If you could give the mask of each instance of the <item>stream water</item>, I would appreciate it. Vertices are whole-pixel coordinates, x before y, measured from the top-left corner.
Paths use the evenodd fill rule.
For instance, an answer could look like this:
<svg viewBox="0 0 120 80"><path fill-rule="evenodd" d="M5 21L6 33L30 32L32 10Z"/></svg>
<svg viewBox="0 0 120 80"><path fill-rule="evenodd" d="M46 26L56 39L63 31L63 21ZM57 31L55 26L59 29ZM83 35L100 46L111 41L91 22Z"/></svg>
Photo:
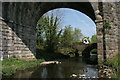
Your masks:
<svg viewBox="0 0 120 80"><path fill-rule="evenodd" d="M28 79L33 78L41 78L39 79L48 78L68 78L75 77L77 74L77 76L84 75L88 77L98 77L98 72L97 65L92 65L88 64L84 61L83 61L81 57L77 57L79 58L71 58L66 60L62 60L60 64L53 64L43 65L30 70L23 71L19 72L12 77L15 78L20 78L19 80L23 80L21 78L30 78Z"/></svg>

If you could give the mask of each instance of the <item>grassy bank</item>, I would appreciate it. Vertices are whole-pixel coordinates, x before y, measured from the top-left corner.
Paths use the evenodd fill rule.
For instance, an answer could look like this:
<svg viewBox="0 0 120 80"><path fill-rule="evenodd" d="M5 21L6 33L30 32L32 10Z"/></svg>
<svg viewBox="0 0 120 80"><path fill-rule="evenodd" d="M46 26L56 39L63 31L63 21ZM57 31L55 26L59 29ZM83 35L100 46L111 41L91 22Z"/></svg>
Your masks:
<svg viewBox="0 0 120 80"><path fill-rule="evenodd" d="M16 73L16 71L22 70L26 70L25 69L34 67L38 65L45 60L42 59L29 61L23 60L22 60L14 58L8 58L10 59L6 59L2 61L2 75L4 76L8 76L12 75Z"/></svg>
<svg viewBox="0 0 120 80"><path fill-rule="evenodd" d="M111 67L112 67L112 68L117 70L116 74L114 74L110 77L115 78L119 78L119 80L120 80L119 76L117 75L120 75L120 65L119 64L120 62L119 57L120 59L120 54L119 54L112 59L108 60L105 62L100 62L99 65L105 65Z"/></svg>
<svg viewBox="0 0 120 80"><path fill-rule="evenodd" d="M112 78L116 78L120 77L116 75L118 75L118 66L119 68L118 64L118 60L120 56L120 54L118 54L118 55L113 58L114 59L109 60L106 62L104 64L113 68L117 70L116 74L111 75ZM119 73L119 75L120 75L120 74Z"/></svg>

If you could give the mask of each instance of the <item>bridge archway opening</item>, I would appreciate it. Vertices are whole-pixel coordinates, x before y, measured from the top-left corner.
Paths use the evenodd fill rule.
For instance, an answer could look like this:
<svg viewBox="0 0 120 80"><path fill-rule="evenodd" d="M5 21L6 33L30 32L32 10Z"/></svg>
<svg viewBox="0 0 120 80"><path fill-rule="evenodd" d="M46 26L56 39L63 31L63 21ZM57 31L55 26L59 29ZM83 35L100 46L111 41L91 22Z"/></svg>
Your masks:
<svg viewBox="0 0 120 80"><path fill-rule="evenodd" d="M88 17L94 22L95 21L95 16L94 11L92 16L94 16L94 17L90 17L90 16L88 16L88 13L87 14ZM66 9L73 9L73 10L77 10L78 12L81 12L81 10L79 10L75 8L75 9L70 7ZM52 10L55 10L55 9L60 9L60 8L55 8L55 9L48 10L48 12ZM86 16L86 13L84 11L82 11L83 14L85 13ZM90 55L89 53L91 52L87 52L89 56ZM84 53L84 50L80 52ZM91 28L91 26L88 27ZM84 56L84 57L87 57L87 56ZM62 7L63 9L64 7ZM94 10L92 9L92 10ZM65 8L66 8L66 7ZM84 13L83 12L84 12ZM82 19L81 20L82 20ZM87 23L86 23L87 24ZM95 23L94 24L95 24ZM91 50L92 50L92 49Z"/></svg>
<svg viewBox="0 0 120 80"><path fill-rule="evenodd" d="M76 10L81 12L85 14L95 22L96 19L95 16L94 10L92 6L93 6L91 2L45 2L25 3L18 3L14 2L12 3L2 3L3 9L2 14L3 12L2 19L3 17L3 22L5 22L5 25L9 27L11 31L8 31L9 33L6 32L5 34L10 34L12 39L11 46L12 44L11 49L7 49L9 47L6 43L7 48L6 47L2 47L6 49L2 52L4 52L6 54L7 58L15 56L19 58L27 58L28 56L28 59L34 57L33 55L36 55L36 36L35 27L39 19L42 15L48 11L58 8L68 8ZM7 42L10 41L6 39L5 41ZM14 8L14 9L11 8L15 7Z"/></svg>
<svg viewBox="0 0 120 80"><path fill-rule="evenodd" d="M93 43L89 44L82 52L82 55L85 61L86 60L88 63L91 63L94 64L92 63L97 64L98 63L98 59L97 48L97 43Z"/></svg>

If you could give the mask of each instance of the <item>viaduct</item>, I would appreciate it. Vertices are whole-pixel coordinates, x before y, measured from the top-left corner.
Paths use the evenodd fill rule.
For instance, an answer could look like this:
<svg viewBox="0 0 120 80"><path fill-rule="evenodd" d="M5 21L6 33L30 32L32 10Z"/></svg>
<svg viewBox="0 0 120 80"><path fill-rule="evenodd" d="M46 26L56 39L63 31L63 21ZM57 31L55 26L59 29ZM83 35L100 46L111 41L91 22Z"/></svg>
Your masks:
<svg viewBox="0 0 120 80"><path fill-rule="evenodd" d="M37 22L43 14L50 10L58 8L69 8L77 10L87 15L88 16L95 22L97 31L97 46L98 52L97 50L99 60L104 60L104 58L109 59L113 58L114 56L120 52L120 9L120 2L0 2L0 11L1 9L0 18L0 60L8 58L13 57L24 59L35 59L36 51L36 28ZM108 21L111 27L111 29L107 30L103 27L103 24L105 20ZM103 31L105 31L105 34L103 34Z"/></svg>

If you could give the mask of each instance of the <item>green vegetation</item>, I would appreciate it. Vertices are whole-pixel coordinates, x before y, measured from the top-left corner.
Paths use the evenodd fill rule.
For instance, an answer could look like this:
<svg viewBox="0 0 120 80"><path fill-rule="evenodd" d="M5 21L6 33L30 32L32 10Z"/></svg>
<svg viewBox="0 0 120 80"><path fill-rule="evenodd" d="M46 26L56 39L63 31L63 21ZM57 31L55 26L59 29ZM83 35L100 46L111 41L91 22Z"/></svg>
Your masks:
<svg viewBox="0 0 120 80"><path fill-rule="evenodd" d="M94 65L94 63L98 63L97 60L98 60L98 56L96 55L92 55L91 57L90 55L90 60Z"/></svg>
<svg viewBox="0 0 120 80"><path fill-rule="evenodd" d="M91 39L91 43L97 43L97 36L96 35L92 35Z"/></svg>
<svg viewBox="0 0 120 80"><path fill-rule="evenodd" d="M60 21L58 17L57 16L53 16L53 14L49 15L50 16L46 15L45 15L40 18L37 24L36 30L37 34L37 47L38 49L37 54L37 58L41 57L39 58L41 59L42 57L45 58L44 55L47 55L45 56L50 55L46 58L50 59L51 56L51 59L54 59L55 56L58 60L59 57L58 56L64 55L64 56L68 55L69 57L71 54L69 55L69 52L72 52L74 51L71 51L72 49L70 46L80 40L81 37L83 36L80 29L75 28L74 30L71 25L65 26L65 28L64 29L60 29ZM67 50L69 49L69 51Z"/></svg>
<svg viewBox="0 0 120 80"><path fill-rule="evenodd" d="M89 39L89 37L85 37L83 38L82 39L82 43L84 39L90 40ZM90 41L89 40L89 42L90 42Z"/></svg>
<svg viewBox="0 0 120 80"><path fill-rule="evenodd" d="M90 52L90 54L97 54L97 49L92 49Z"/></svg>
<svg viewBox="0 0 120 80"><path fill-rule="evenodd" d="M112 74L111 77L113 78L120 78L120 77L116 75L120 75L120 68L119 70L120 67L119 62L120 54L119 54L114 57L114 58L109 60L105 62L99 62L99 65L105 65L113 68L117 70L117 73L116 74ZM120 79L118 79L118 80L119 80Z"/></svg>
<svg viewBox="0 0 120 80"><path fill-rule="evenodd" d="M105 36L109 31L111 28L111 26L110 21L106 20L103 20L103 27L102 31L103 35L103 45L104 43L103 48L103 56L105 63L106 61L106 40Z"/></svg>
<svg viewBox="0 0 120 80"><path fill-rule="evenodd" d="M55 46L59 44L59 40L62 30L62 29L59 31L57 30L59 26L59 21L57 17L54 18L53 15L52 16L48 17L50 16L42 16L42 18L38 21L37 28L37 45L40 46L45 46L43 47L47 50L46 51L54 52L56 49L57 51L57 48L59 47Z"/></svg>
<svg viewBox="0 0 120 80"><path fill-rule="evenodd" d="M118 80L120 79L120 77L117 75L120 75L119 69L120 71L119 66L119 61L118 61L120 57L120 54L119 54L116 56L111 60L109 60L106 62L104 64L111 67L115 69L117 69L117 73L112 75L112 78L118 78Z"/></svg>
<svg viewBox="0 0 120 80"><path fill-rule="evenodd" d="M118 80L120 80L120 75L119 77L120 73L120 52L118 55L118 71L117 76L118 74Z"/></svg>
<svg viewBox="0 0 120 80"><path fill-rule="evenodd" d="M67 27L66 25L63 31L63 34L61 36L61 44L62 46L66 46L71 45L79 40L81 40L79 39L83 36L80 29L75 28L74 31L71 25L68 25Z"/></svg>
<svg viewBox="0 0 120 80"><path fill-rule="evenodd" d="M16 71L23 70L30 68L36 67L38 65L45 60L42 59L29 61L23 60L22 60L14 58L9 58L2 61L2 72L3 76L10 76L16 73Z"/></svg>
<svg viewBox="0 0 120 80"><path fill-rule="evenodd" d="M39 59L44 59L46 61L52 60L65 59L71 57L69 55L60 53L58 52L56 52L52 53L54 52L49 52L45 50L39 49L37 49L37 51L36 58Z"/></svg>
<svg viewBox="0 0 120 80"><path fill-rule="evenodd" d="M116 69L118 68L118 59L119 55L116 56L111 60L106 61L104 64L108 66L110 66Z"/></svg>
<svg viewBox="0 0 120 80"><path fill-rule="evenodd" d="M106 29L111 29L110 21L104 20L103 23L103 27Z"/></svg>

